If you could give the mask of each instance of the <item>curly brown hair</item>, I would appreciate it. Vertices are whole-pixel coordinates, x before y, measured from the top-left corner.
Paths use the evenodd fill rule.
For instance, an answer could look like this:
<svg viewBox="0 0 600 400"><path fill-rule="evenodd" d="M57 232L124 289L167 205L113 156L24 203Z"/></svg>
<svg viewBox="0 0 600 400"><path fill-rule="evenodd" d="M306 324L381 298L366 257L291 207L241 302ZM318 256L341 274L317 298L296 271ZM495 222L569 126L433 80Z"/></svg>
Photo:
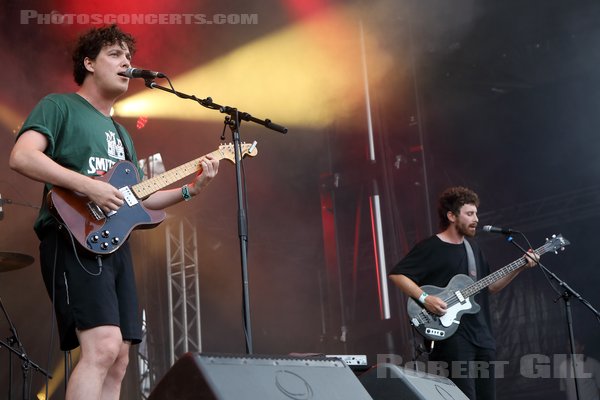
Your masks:
<svg viewBox="0 0 600 400"><path fill-rule="evenodd" d="M124 43L128 48L131 55L135 53L135 38L129 34L124 32L115 24L113 25L90 29L79 37L75 48L72 55L73 65L73 75L76 83L81 86L88 72L84 65L85 57L94 60L105 46L110 46L118 43L123 47Z"/></svg>
<svg viewBox="0 0 600 400"><path fill-rule="evenodd" d="M452 212L453 214L458 215L462 206L466 204L472 204L479 208L479 199L477 194L473 191L467 188L461 186L448 188L440 195L438 202L438 208L439 224L441 229L444 230L450 225L447 215L448 212Z"/></svg>

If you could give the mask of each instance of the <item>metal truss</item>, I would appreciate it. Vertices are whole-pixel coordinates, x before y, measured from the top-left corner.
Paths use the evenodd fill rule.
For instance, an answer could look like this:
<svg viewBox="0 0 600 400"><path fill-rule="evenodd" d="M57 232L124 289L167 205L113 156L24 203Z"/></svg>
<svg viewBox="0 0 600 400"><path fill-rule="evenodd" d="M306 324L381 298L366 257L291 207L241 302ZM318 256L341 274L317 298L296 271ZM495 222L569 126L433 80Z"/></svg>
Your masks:
<svg viewBox="0 0 600 400"><path fill-rule="evenodd" d="M137 348L138 378L140 399L146 400L150 395L150 391L156 379L156 375L153 366L150 361L148 349L148 332L145 308L142 312L142 341ZM145 180L166 171L159 152L147 158L140 159L138 163L143 172L144 180Z"/></svg>
<svg viewBox="0 0 600 400"><path fill-rule="evenodd" d="M145 309L142 312L142 341L138 347L138 363L139 383L141 398L145 400L149 397L151 388L156 378L153 372L149 361L147 337L147 327Z"/></svg>
<svg viewBox="0 0 600 400"><path fill-rule="evenodd" d="M191 223L188 219L183 218L177 221L171 221L166 228L168 298L169 314L169 343L170 365L173 365L177 357L187 352L201 352L201 346L200 291L199 292L198 269L197 233L196 225Z"/></svg>

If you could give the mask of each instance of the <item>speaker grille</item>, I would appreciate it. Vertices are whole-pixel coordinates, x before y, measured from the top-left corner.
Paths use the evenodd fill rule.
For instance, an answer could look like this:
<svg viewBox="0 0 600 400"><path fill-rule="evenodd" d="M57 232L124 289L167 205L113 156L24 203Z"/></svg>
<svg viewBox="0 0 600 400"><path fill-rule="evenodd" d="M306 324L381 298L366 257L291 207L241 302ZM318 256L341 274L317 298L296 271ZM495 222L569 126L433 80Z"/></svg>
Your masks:
<svg viewBox="0 0 600 400"><path fill-rule="evenodd" d="M177 362L159 383L150 396L148 400L238 400L242 399L277 400L354 400L371 400L371 397L352 372L341 360L334 358L297 358L285 356L265 356L198 354L187 353Z"/></svg>
<svg viewBox="0 0 600 400"><path fill-rule="evenodd" d="M392 364L380 364L360 376L360 381L374 400L395 400L399 399L406 400L468 400L465 394L450 380L446 378L430 374L405 369Z"/></svg>

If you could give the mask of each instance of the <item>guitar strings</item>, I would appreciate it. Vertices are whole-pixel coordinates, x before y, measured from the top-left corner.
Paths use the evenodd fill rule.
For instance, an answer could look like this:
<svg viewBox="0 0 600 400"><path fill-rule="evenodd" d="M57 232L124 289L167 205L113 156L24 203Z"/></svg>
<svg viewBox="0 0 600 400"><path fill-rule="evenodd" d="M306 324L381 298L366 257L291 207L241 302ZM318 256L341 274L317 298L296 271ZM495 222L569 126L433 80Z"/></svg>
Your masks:
<svg viewBox="0 0 600 400"><path fill-rule="evenodd" d="M525 255L517 260L514 261L505 267L458 291L467 298L478 292L482 286L484 287L488 286L489 281L495 281L497 276L505 276L526 264ZM461 302L455 292L451 296L443 301L450 307ZM426 317L435 317L439 318L440 316L427 310L426 308L422 308L420 314ZM547 244L534 251L537 255L543 254L547 251L546 247L550 244ZM477 292L470 293L474 289L477 289Z"/></svg>
<svg viewBox="0 0 600 400"><path fill-rule="evenodd" d="M463 297L467 298L477 293L484 287L485 287L494 282L489 282L490 280L495 281L497 277L501 276L503 277L523 266L527 263L526 254L524 256L495 272L459 291ZM429 312L424 306L416 316L416 318L422 323L427 323L432 317L438 319L441 317L436 314ZM547 241L547 243L535 250L534 253L540 256L553 249L553 247L557 245L552 243L558 239L563 239L559 234L559 237L553 236L554 240L552 241ZM455 292L452 296L444 300L449 306L453 306L459 302L458 297ZM562 241L559 248L564 249L564 241ZM471 293L475 288L477 290ZM554 250L556 253L556 248Z"/></svg>

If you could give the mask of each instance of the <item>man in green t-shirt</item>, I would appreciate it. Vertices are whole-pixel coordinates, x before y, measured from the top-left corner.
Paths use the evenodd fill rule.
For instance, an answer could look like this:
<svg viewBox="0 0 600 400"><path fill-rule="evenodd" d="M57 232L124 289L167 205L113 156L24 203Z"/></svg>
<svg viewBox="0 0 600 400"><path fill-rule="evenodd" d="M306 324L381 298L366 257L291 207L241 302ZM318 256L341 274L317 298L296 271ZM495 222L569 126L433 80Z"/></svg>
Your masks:
<svg viewBox="0 0 600 400"><path fill-rule="evenodd" d="M110 183L92 178L105 174L116 162L126 159L136 164L137 158L131 138L125 128L112 120L109 113L116 99L127 91L129 79L119 75L131 66L131 57L135 50L135 39L113 25L88 31L80 37L73 54L74 78L80 89L74 94L52 94L42 99L28 117L19 133L9 161L11 168L32 179L45 183L45 194L54 186L81 193L86 196L106 214L116 211L124 204L124 194ZM122 380L125 374L130 346L141 342L141 327L137 307L137 298L130 251L126 242L113 253L103 256L100 264L95 255L76 247L62 226L49 212L44 195L44 202L34 228L40 239L40 259L45 285L53 301L59 328L61 349L66 351L81 346L81 357L69 380L66 393L66 400L118 399ZM142 200L145 208L152 210L160 210L194 196L217 175L219 162L210 155L201 160L202 172L190 183L179 189L161 190Z"/></svg>

